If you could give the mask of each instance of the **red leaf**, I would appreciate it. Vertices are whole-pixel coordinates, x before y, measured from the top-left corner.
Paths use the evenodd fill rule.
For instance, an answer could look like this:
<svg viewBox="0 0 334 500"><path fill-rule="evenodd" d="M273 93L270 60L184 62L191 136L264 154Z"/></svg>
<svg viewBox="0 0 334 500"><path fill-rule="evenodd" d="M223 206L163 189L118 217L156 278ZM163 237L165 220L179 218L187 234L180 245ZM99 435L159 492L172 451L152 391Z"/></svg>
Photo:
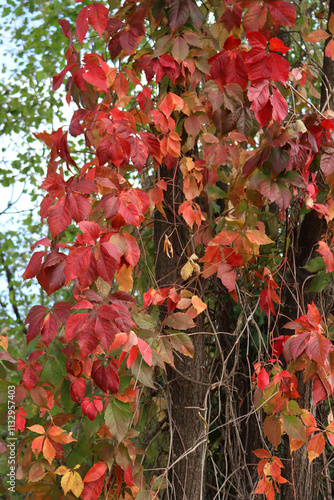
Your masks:
<svg viewBox="0 0 334 500"><path fill-rule="evenodd" d="M76 23L75 34L78 38L81 46L86 35L88 28L88 21L87 16L89 7L87 6L86 6L79 12Z"/></svg>
<svg viewBox="0 0 334 500"><path fill-rule="evenodd" d="M117 270L118 265L120 261L121 255L120 251L113 243L108 242L100 244L100 252L99 257L97 263L97 268L98 272L103 279L112 286L114 276Z"/></svg>
<svg viewBox="0 0 334 500"><path fill-rule="evenodd" d="M265 24L267 17L267 13L264 5L259 2L253 2L249 4L249 7L243 18L243 25L245 32L256 32L262 30Z"/></svg>
<svg viewBox="0 0 334 500"><path fill-rule="evenodd" d="M45 237L35 242L31 247L31 251L33 251L36 247L36 246L40 245L48 247L52 246L51 245L50 239Z"/></svg>
<svg viewBox="0 0 334 500"><path fill-rule="evenodd" d="M45 306L33 306L30 310L25 321L26 326L28 323L29 325L27 336L27 343L29 344L40 332L43 326L45 316L47 309Z"/></svg>
<svg viewBox="0 0 334 500"><path fill-rule="evenodd" d="M85 483L83 492L82 493L82 500L99 500L102 490L105 476L106 472L106 465L102 462L98 462L100 463L95 464L86 475L83 481ZM95 480L90 480L90 477L94 477L99 474L99 470L103 471L101 475Z"/></svg>
<svg viewBox="0 0 334 500"><path fill-rule="evenodd" d="M65 331L65 337L68 344L80 331L84 330L87 326L89 322L89 314L87 313L79 313L71 316L68 320L66 324Z"/></svg>
<svg viewBox="0 0 334 500"><path fill-rule="evenodd" d="M201 123L199 117L194 115L190 115L192 116L187 117L184 123L184 127L188 134L194 137L196 137L199 133L201 129Z"/></svg>
<svg viewBox="0 0 334 500"><path fill-rule="evenodd" d="M286 54L290 49L290 48L285 46L283 42L283 41L278 38L271 38L269 41L269 49L272 51L279 52L283 54Z"/></svg>
<svg viewBox="0 0 334 500"><path fill-rule="evenodd" d="M58 19L58 22L62 29L64 36L70 39L70 41L72 37L71 32L70 24L67 20L63 19Z"/></svg>
<svg viewBox="0 0 334 500"><path fill-rule="evenodd" d="M107 366L105 366L99 361L94 361L92 369L92 377L95 383L103 392L108 393L108 389L111 393L117 393L119 388L119 379L118 374L113 362L108 362Z"/></svg>
<svg viewBox="0 0 334 500"><path fill-rule="evenodd" d="M73 382L71 383L70 390L70 396L73 401L77 403L80 401L78 400L84 397L86 389L86 381L84 378L80 377Z"/></svg>
<svg viewBox="0 0 334 500"><path fill-rule="evenodd" d="M252 451L256 456L256 457L261 458L271 458L271 455L267 450L263 449L260 449Z"/></svg>
<svg viewBox="0 0 334 500"><path fill-rule="evenodd" d="M248 82L248 72L243 58L241 54L235 51L222 51L209 59L210 73L212 79L216 81L218 85L222 88L229 83L236 83L241 86L244 91L246 89Z"/></svg>
<svg viewBox="0 0 334 500"><path fill-rule="evenodd" d="M69 281L74 279L84 274L87 270L90 263L91 247L77 247L71 249L70 253L66 260L65 269L65 285Z"/></svg>
<svg viewBox="0 0 334 500"><path fill-rule="evenodd" d="M294 27L295 21L295 7L292 3L285 1L278 0L267 3L270 13L275 21L280 25Z"/></svg>
<svg viewBox="0 0 334 500"><path fill-rule="evenodd" d="M53 339L54 339L58 332L58 325L57 321L54 316L50 313L48 313L44 320L43 327L41 333L42 340L43 340L46 346L47 348Z"/></svg>
<svg viewBox="0 0 334 500"><path fill-rule="evenodd" d="M273 108L273 119L278 122L281 122L286 116L288 112L288 106L287 102L278 90L273 86L272 87L272 92L273 92L270 98L271 103Z"/></svg>
<svg viewBox="0 0 334 500"><path fill-rule="evenodd" d="M39 271L40 270L43 257L45 256L47 252L46 251L42 251L40 252L35 252L32 256L24 273L22 277L23 279L24 280L32 278L36 276Z"/></svg>
<svg viewBox="0 0 334 500"><path fill-rule="evenodd" d="M262 194L272 202L276 202L279 207L283 210L287 209L290 205L291 201L291 197L292 195L290 190L280 182L273 181L268 179L261 182L258 189Z"/></svg>
<svg viewBox="0 0 334 500"><path fill-rule="evenodd" d="M91 400L90 398L86 397L81 401L81 402L80 406L83 413L86 416L92 421L96 418L97 412L101 413L103 408L103 404L101 400L96 397L95 397Z"/></svg>
<svg viewBox="0 0 334 500"><path fill-rule="evenodd" d="M93 245L97 240L100 235L101 230L100 229L99 225L95 222L91 221L83 221L78 224L83 234L82 235L78 235L77 238L80 243L85 243L89 245Z"/></svg>
<svg viewBox="0 0 334 500"><path fill-rule="evenodd" d="M315 406L318 402L322 401L328 397L328 394L323 384L319 378L318 378L313 381L312 393L313 399L313 405Z"/></svg>
<svg viewBox="0 0 334 500"><path fill-rule="evenodd" d="M190 12L190 8L188 0L173 0L167 14L169 25L171 29L172 33L173 33L180 28L185 24L189 17Z"/></svg>
<svg viewBox="0 0 334 500"><path fill-rule="evenodd" d="M322 241L319 241L319 247L317 251L321 254L325 262L326 266L326 272L329 273L334 271L334 255L330 248L329 247L326 242Z"/></svg>
<svg viewBox="0 0 334 500"><path fill-rule="evenodd" d="M269 376L265 369L266 368L262 368L257 376L257 386L261 389L263 389L268 385L269 381Z"/></svg>
<svg viewBox="0 0 334 500"><path fill-rule="evenodd" d="M264 309L268 317L269 315L269 311L270 311L274 314L275 314L275 310L274 306L273 301L277 303L278 304L280 304L280 300L276 292L275 291L271 281L269 281L266 288L265 289L261 291L259 305L262 311Z"/></svg>
<svg viewBox="0 0 334 500"><path fill-rule="evenodd" d="M29 392L37 383L38 379L38 375L36 370L34 366L29 366L26 370L24 374L23 381L24 386Z"/></svg>
<svg viewBox="0 0 334 500"><path fill-rule="evenodd" d="M97 315L95 327L95 333L97 338L101 340L101 345L108 351L115 338L116 333L118 333L118 330L112 320L116 319L118 315L116 311L115 306L107 305L103 305L97 310Z"/></svg>
<svg viewBox="0 0 334 500"><path fill-rule="evenodd" d="M103 4L99 3L93 3L89 9L88 19L90 26L99 34L100 39L107 26L108 20L108 10Z"/></svg>
<svg viewBox="0 0 334 500"><path fill-rule="evenodd" d="M67 196L65 195L53 206L49 210L48 219L48 223L53 239L58 234L66 229L71 223L72 219L69 201Z"/></svg>
<svg viewBox="0 0 334 500"><path fill-rule="evenodd" d="M145 362L150 366L152 366L152 352L151 348L145 341L140 338L138 338L137 341L139 350Z"/></svg>
<svg viewBox="0 0 334 500"><path fill-rule="evenodd" d="M327 362L329 352L333 350L333 347L331 341L325 337L320 333L316 332L310 336L309 341L306 347L306 353L310 359L315 361L319 364L323 366Z"/></svg>
<svg viewBox="0 0 334 500"><path fill-rule="evenodd" d="M99 462L92 466L90 470L88 471L83 480L84 483L93 482L97 481L98 480L105 475L107 469L107 465L103 462Z"/></svg>
<svg viewBox="0 0 334 500"><path fill-rule="evenodd" d="M124 473L124 480L126 484L130 487L132 487L134 483L133 482L132 472L132 468L130 464Z"/></svg>

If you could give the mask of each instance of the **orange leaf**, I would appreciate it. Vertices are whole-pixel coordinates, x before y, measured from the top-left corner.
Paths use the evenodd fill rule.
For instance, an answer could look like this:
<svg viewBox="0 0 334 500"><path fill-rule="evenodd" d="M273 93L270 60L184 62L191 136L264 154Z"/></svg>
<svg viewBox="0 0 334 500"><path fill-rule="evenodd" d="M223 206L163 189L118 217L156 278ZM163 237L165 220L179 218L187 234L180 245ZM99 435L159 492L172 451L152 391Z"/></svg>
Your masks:
<svg viewBox="0 0 334 500"><path fill-rule="evenodd" d="M325 40L331 36L325 31L320 29L312 32L306 37L305 36L304 41L308 42L315 43Z"/></svg>
<svg viewBox="0 0 334 500"><path fill-rule="evenodd" d="M51 442L48 438L45 438L45 440L43 446L43 455L50 464L51 465L56 455L56 451Z"/></svg>
<svg viewBox="0 0 334 500"><path fill-rule="evenodd" d="M34 425L29 427L26 427L30 430L39 434L45 434L45 430L41 425L37 424Z"/></svg>
<svg viewBox="0 0 334 500"><path fill-rule="evenodd" d="M323 452L325 445L325 440L323 434L320 432L316 434L309 440L307 447L309 462L311 462Z"/></svg>
<svg viewBox="0 0 334 500"><path fill-rule="evenodd" d="M270 452L264 449L258 449L252 452L259 458L271 458L271 456Z"/></svg>
<svg viewBox="0 0 334 500"><path fill-rule="evenodd" d="M334 41L332 38L328 43L325 48L325 55L333 60L334 60Z"/></svg>
<svg viewBox="0 0 334 500"><path fill-rule="evenodd" d="M32 450L36 457L42 450L43 444L45 437L43 436L39 436L33 440L31 447L32 447Z"/></svg>

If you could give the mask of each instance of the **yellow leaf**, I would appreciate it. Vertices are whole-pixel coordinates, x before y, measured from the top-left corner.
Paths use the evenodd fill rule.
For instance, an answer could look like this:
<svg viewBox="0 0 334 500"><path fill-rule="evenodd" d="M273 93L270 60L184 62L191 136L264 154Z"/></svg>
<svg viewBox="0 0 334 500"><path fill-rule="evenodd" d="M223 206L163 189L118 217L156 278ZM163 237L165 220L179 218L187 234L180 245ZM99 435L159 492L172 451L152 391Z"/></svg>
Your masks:
<svg viewBox="0 0 334 500"><path fill-rule="evenodd" d="M70 471L69 470L66 466L61 466L57 468L55 472L56 474L63 475Z"/></svg>
<svg viewBox="0 0 334 500"><path fill-rule="evenodd" d="M0 346L2 346L7 352L8 346L8 338L4 336L0 336Z"/></svg>
<svg viewBox="0 0 334 500"><path fill-rule="evenodd" d="M37 424L34 425L29 427L26 427L30 430L39 434L45 434L45 430L41 425Z"/></svg>
<svg viewBox="0 0 334 500"><path fill-rule="evenodd" d="M199 314L204 311L207 307L207 305L196 295L194 295L191 300L193 305L195 308L197 312L197 314Z"/></svg>
<svg viewBox="0 0 334 500"><path fill-rule="evenodd" d="M132 289L133 285L132 271L132 267L125 264L124 263L116 275L115 278L119 286L119 290L122 291L128 292Z"/></svg>
<svg viewBox="0 0 334 500"><path fill-rule="evenodd" d="M81 477L78 472L70 471L68 471L63 477L61 480L61 485L65 494L65 495L71 490L76 497L79 497L82 492L84 488L84 485Z"/></svg>
<svg viewBox="0 0 334 500"><path fill-rule="evenodd" d="M164 248L164 252L166 253L169 258L173 257L173 248L172 244L169 239L166 233L165 235Z"/></svg>
<svg viewBox="0 0 334 500"><path fill-rule="evenodd" d="M192 263L188 260L186 264L182 267L181 272L181 276L184 281L185 281L191 276L193 272L193 268Z"/></svg>

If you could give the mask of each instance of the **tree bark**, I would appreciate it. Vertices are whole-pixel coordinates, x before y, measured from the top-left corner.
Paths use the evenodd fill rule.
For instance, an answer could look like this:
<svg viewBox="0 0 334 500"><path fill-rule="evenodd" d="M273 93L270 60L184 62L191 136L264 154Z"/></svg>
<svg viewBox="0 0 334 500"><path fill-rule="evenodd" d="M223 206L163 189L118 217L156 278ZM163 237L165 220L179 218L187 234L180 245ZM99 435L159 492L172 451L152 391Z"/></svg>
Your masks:
<svg viewBox="0 0 334 500"><path fill-rule="evenodd" d="M204 316L200 316L195 319L198 327L190 332L194 347L194 356L191 358L178 353L174 353L174 367L168 367L167 374L170 399L171 436L170 449L170 458L168 468L168 491L167 496L169 500L205 500L206 444L205 406L206 395L210 386L206 373L206 362L204 324ZM164 194L164 207L166 218L156 210L154 224L155 272L158 287L174 287L177 291L179 285L185 285L179 273L187 258L187 245L189 241L189 235L184 223L178 217L178 208L183 201L182 184L182 176L177 166L169 170L162 164L158 175L167 182L167 189ZM166 237L172 246L173 255L169 255L163 250ZM163 305L160 309L160 316L162 320L166 317L167 311ZM195 291L193 285L190 290ZM199 289L195 293L200 294Z"/></svg>

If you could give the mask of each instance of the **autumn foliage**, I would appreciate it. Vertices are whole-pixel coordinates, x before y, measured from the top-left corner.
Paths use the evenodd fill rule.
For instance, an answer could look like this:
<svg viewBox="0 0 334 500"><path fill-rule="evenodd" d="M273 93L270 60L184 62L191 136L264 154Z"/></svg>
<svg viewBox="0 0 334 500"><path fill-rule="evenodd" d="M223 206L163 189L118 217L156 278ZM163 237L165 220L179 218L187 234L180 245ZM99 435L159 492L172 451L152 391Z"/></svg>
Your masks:
<svg viewBox="0 0 334 500"><path fill-rule="evenodd" d="M193 356L193 344L186 331L195 327L198 315L209 312L206 298L192 284L218 279L226 294L237 304L243 289L271 321L283 306L284 288L289 271L288 258L290 235L275 229L274 218L284 226L285 219L313 210L331 226L334 215L334 204L331 196L334 169L333 116L316 113L307 101L307 92L315 88L305 66L291 70L286 54L290 51L279 36L279 27L294 28L295 5L283 0L221 2L214 19L193 0L128 1L113 11L101 3L91 3L80 10L74 26L64 18L58 22L68 44L63 69L53 77L54 91L66 83L66 102L77 105L68 127L36 135L51 150L46 175L41 187L46 193L40 208L41 219L46 220L50 234L35 243L23 279L36 279L48 295L64 291L52 307L34 305L26 318L29 357L17 361L22 380L16 390L16 425L20 442L17 454L19 491L29 493L31 498L80 498L88 500L103 498L160 498L165 472L147 484L142 464L144 451L139 444L139 405L145 387L156 389L155 375L173 361L174 351ZM271 500L285 481L283 464L277 452L284 434L289 438L291 454L306 442L310 462L323 452L326 441L334 446L334 422L318 424L310 409L299 407L297 371L313 382L314 406L334 393L334 350L332 342L333 317L324 317L314 303L309 303L303 315L285 321L285 330L267 341L270 353L254 361L253 394L255 406L264 413L263 428L269 448L256 450L259 479L255 491ZM153 262L142 239L143 229L151 235L154 210L165 215L164 198L168 183L159 173L162 164L182 177L183 202L173 207L177 223L185 225L189 240L179 272L180 281L173 287L150 286L143 268ZM317 255L304 265L327 284L334 271L333 241L330 228L317 247ZM333 57L334 18L329 19L329 32L320 29L305 34L305 42L317 43L330 38L325 55ZM304 116L298 120L292 108L300 96L306 96L299 104ZM168 313L160 325L156 310L165 304ZM166 254L174 254L168 232L163 243ZM93 38L100 53L87 51ZM318 281L311 282L311 291L320 292Z"/></svg>

